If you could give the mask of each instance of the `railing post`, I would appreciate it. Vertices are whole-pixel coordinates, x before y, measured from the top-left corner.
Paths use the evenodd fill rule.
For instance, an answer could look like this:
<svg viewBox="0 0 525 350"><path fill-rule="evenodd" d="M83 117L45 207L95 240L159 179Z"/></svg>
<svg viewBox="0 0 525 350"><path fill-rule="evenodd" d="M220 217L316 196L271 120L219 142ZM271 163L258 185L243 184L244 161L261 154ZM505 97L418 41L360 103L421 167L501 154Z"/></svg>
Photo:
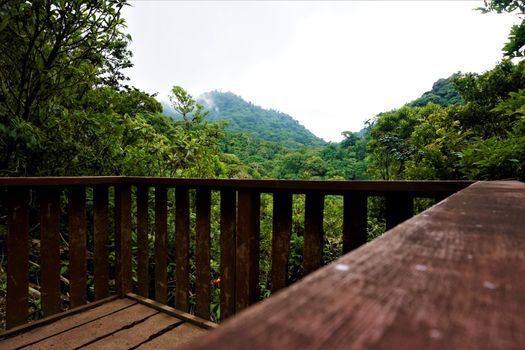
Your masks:
<svg viewBox="0 0 525 350"><path fill-rule="evenodd" d="M207 189L197 189L196 196L196 251L195 255L196 273L195 291L196 293L196 307L195 314L200 317L206 319L210 319L210 282L211 278L210 263L210 251L211 247L210 232L211 204L211 191Z"/></svg>
<svg viewBox="0 0 525 350"><path fill-rule="evenodd" d="M60 238L59 234L60 214L59 200L60 198L60 189L56 187L41 189L43 190L39 191L40 197L40 262L41 284L41 301L44 317L45 317L61 312L60 284Z"/></svg>
<svg viewBox="0 0 525 350"><path fill-rule="evenodd" d="M304 244L303 276L312 272L319 268L322 264L323 225L324 195L317 192L310 192L306 194L305 205L305 221Z"/></svg>
<svg viewBox="0 0 525 350"><path fill-rule="evenodd" d="M386 230L390 229L413 216L413 197L408 193L399 193L395 194L390 194L386 196Z"/></svg>
<svg viewBox="0 0 525 350"><path fill-rule="evenodd" d="M292 224L292 193L286 192L276 192L273 196L273 221L271 275L271 290L273 294L287 285L288 273L288 260L291 234Z"/></svg>
<svg viewBox="0 0 525 350"><path fill-rule="evenodd" d="M69 268L70 290L70 304L71 308L86 304L87 300L87 262L86 211L86 196L85 192L86 190L84 186L77 186L69 188L69 206L68 210L69 226Z"/></svg>
<svg viewBox="0 0 525 350"><path fill-rule="evenodd" d="M237 218L236 253L236 313L253 303L257 302L259 298L259 251L260 229L260 194L256 192L242 190L238 192L238 214Z"/></svg>
<svg viewBox="0 0 525 350"><path fill-rule="evenodd" d="M148 271L149 267L149 248L148 235L149 231L148 214L148 210L149 188L145 186L138 186L137 189L137 247L138 251L137 256L137 266L138 288L138 294L147 298L149 295L149 275Z"/></svg>
<svg viewBox="0 0 525 350"><path fill-rule="evenodd" d="M96 186L93 190L93 216L94 250L94 276L95 300L99 300L109 296L109 254L108 243L109 245L108 232L109 221L108 214L108 186Z"/></svg>
<svg viewBox="0 0 525 350"><path fill-rule="evenodd" d="M161 303L167 303L167 256L168 258L167 249L167 189L158 185L155 189L155 300Z"/></svg>
<svg viewBox="0 0 525 350"><path fill-rule="evenodd" d="M236 192L233 190L221 190L220 217L220 224L221 228L220 239L220 293L220 299L221 321L235 314L235 303L236 273Z"/></svg>
<svg viewBox="0 0 525 350"><path fill-rule="evenodd" d="M343 230L343 254L344 254L366 243L367 239L367 198L366 194L358 192L353 193L344 194L344 207Z"/></svg>
<svg viewBox="0 0 525 350"><path fill-rule="evenodd" d="M190 223L189 212L189 193L187 188L181 187L175 190L176 207L175 214L175 238L176 282L176 293L175 304L177 309L187 312L189 311L189 253L190 244L189 243L189 227Z"/></svg>
<svg viewBox="0 0 525 350"><path fill-rule="evenodd" d="M6 327L9 329L26 323L28 318L28 292L29 282L28 278L29 270L29 217L28 213L29 191L27 188L16 188L8 190L7 208L8 212L7 223L7 252L8 256L7 265L7 289L6 312Z"/></svg>
<svg viewBox="0 0 525 350"><path fill-rule="evenodd" d="M131 232L131 187L128 185L115 185L116 233L116 247L117 267L116 271L117 289L119 296L123 297L128 293L132 291L132 286L131 282L132 276L132 271Z"/></svg>

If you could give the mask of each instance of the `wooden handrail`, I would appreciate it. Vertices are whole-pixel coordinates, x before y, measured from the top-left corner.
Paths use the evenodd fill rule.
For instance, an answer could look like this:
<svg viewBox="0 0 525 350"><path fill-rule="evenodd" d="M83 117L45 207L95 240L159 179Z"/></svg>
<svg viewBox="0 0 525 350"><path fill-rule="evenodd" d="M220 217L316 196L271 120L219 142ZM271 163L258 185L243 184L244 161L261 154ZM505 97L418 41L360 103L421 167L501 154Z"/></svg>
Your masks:
<svg viewBox="0 0 525 350"><path fill-rule="evenodd" d="M270 298L238 315L204 338L189 345L187 349L411 349L525 349L525 343L525 253L525 184L518 182L479 182L449 197L444 201L396 227L378 239L344 256Z"/></svg>
<svg viewBox="0 0 525 350"><path fill-rule="evenodd" d="M201 179L179 178L143 177L111 176L86 177L0 177L0 187L72 186L77 185L91 186L98 185L115 185L120 184L177 187L206 188L215 190L226 189L245 189L256 190L260 192L274 192L280 190L290 191L294 193L304 193L308 191L321 191L327 194L340 193L347 191L363 191L370 195L380 195L391 192L410 192L416 194L437 194L442 193L447 195L460 190L473 183L473 181L450 180L444 181L371 181L359 180L353 181L289 180L252 180L230 179Z"/></svg>
<svg viewBox="0 0 525 350"><path fill-rule="evenodd" d="M189 311L190 294L196 293L196 312L200 317L209 318L210 282L210 223L211 191L221 192L220 221L221 318L226 318L259 300L259 238L261 193L271 193L274 198L272 257L272 292L276 291L286 286L288 254L290 240L293 194L306 194L306 211L304 268L307 273L321 266L323 217L323 203L326 195L339 195L344 197L343 251L346 252L366 243L367 199L370 195L387 197L386 217L388 226L394 226L412 215L412 202L415 197L443 198L471 184L465 181L393 181L301 181L145 178L144 177L112 177L66 177L0 178L1 206L7 206L8 250L7 327L11 328L27 322L29 219L36 216L40 224L42 298L43 314L49 316L61 311L60 284L60 262L57 242L60 230L67 228L69 240L70 302L72 307L82 305L89 301L86 292L88 265L86 251L93 255L94 301L108 297L110 293L110 278L115 280L117 294L123 296L133 291L133 249L136 249L136 292L148 298L151 288L157 301L165 304L168 300L168 255L168 238L173 229L175 237L175 306L184 311ZM190 262L190 213L196 213L196 258L197 270L194 289L189 277ZM154 257L149 257L149 231L154 232ZM168 191L175 188L175 208L169 208ZM115 247L116 264L112 270L109 263L111 245ZM63 218L60 201L67 201L67 221L60 223ZM93 240L86 239L86 229L89 222L93 223ZM195 191L196 208L190 208L189 191ZM168 227L168 213L175 213L175 227ZM155 260L154 274L150 276L149 262ZM133 248L131 236L137 232L137 246ZM40 214L34 211L40 206Z"/></svg>

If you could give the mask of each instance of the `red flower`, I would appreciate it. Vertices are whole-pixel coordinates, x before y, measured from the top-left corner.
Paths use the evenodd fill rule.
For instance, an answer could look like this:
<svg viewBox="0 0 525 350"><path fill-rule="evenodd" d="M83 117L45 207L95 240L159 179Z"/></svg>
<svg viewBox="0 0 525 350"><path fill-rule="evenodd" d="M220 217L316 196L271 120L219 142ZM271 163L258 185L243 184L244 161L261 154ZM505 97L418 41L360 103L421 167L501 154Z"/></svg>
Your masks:
<svg viewBox="0 0 525 350"><path fill-rule="evenodd" d="M220 281L221 281L220 277L217 278L212 280L212 283L214 287L219 287L220 285Z"/></svg>

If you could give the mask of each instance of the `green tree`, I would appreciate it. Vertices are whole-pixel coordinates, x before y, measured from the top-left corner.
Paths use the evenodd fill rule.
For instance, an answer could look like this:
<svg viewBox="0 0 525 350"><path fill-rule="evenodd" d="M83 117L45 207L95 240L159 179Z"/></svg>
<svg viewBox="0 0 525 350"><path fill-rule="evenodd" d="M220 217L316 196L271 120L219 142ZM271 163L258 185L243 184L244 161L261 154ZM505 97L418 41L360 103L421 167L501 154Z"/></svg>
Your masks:
<svg viewBox="0 0 525 350"><path fill-rule="evenodd" d="M504 45L503 50L504 55L508 58L521 57L525 57L525 1L521 0L484 0L484 7L479 8L483 13L492 12L502 13L503 12L514 13L523 21L520 23L512 26L508 38L508 42Z"/></svg>
<svg viewBox="0 0 525 350"><path fill-rule="evenodd" d="M42 148L46 138L53 137L46 125L55 123L54 118L63 118L62 111L73 109L88 91L97 85L110 85L117 87L123 77L120 70L131 65L127 44L130 38L122 32L124 21L121 17L121 10L126 4L126 0L101 0L88 2L77 0L64 1L52 0L27 1L19 0L5 0L0 2L0 122L2 155L0 161L0 168L4 174L19 175L28 175L33 174L28 156Z"/></svg>
<svg viewBox="0 0 525 350"><path fill-rule="evenodd" d="M203 106L196 102L190 94L180 86L174 86L171 91L169 98L172 104L173 109L181 116L184 121L187 128L189 128L193 125L201 123L208 113Z"/></svg>

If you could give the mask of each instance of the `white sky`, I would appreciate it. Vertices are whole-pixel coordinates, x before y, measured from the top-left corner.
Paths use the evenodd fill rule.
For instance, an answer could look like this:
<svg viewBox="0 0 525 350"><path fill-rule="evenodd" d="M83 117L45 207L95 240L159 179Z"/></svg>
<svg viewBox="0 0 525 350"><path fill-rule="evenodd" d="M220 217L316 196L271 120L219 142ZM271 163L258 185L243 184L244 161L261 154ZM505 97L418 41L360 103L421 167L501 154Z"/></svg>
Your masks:
<svg viewBox="0 0 525 350"><path fill-rule="evenodd" d="M492 68L501 58L501 51L511 26L519 20L510 14L483 14L473 9L482 5L482 1L355 1L338 2L318 1L262 1L132 1L131 6L124 10L128 31L133 37L132 45L134 68L127 71L133 85L149 93L159 93L158 99L165 101L172 86L180 85L196 97L202 93L213 90L230 91L259 106L276 109L292 116L318 136L328 141L340 141L344 130L358 131L366 121L381 112L400 107L430 89L433 82L457 72L481 72Z"/></svg>

